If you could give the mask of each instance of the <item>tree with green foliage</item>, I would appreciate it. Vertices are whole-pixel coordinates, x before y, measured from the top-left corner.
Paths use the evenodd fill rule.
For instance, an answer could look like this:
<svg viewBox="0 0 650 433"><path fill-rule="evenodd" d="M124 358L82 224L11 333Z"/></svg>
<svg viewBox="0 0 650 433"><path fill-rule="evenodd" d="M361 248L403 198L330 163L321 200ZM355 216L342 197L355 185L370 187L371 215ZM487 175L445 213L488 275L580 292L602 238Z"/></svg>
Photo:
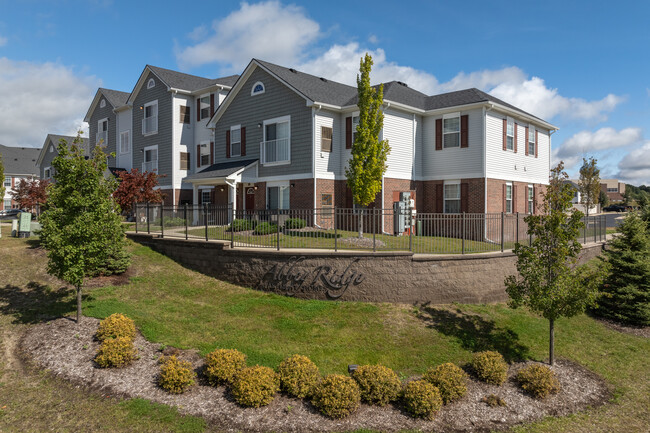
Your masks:
<svg viewBox="0 0 650 433"><path fill-rule="evenodd" d="M598 202L602 205L600 206L605 207L609 205L609 198L606 193L601 189L599 193L599 195Z"/></svg>
<svg viewBox="0 0 650 433"><path fill-rule="evenodd" d="M4 201L4 197L6 189L4 185L5 178L4 171L4 166L2 156L2 154L0 154L0 200ZM1 226L0 228L0 238L1 236Z"/></svg>
<svg viewBox="0 0 650 433"><path fill-rule="evenodd" d="M603 260L607 263L608 273L602 289L603 294L598 301L598 308L594 310L595 314L614 320L634 325L646 326L650 325L650 233L647 222L642 219L636 212L630 212L619 227L620 235L613 238L604 252L605 256Z"/></svg>
<svg viewBox="0 0 650 433"><path fill-rule="evenodd" d="M549 355L550 365L554 364L554 322L561 317L571 317L582 312L589 306L594 304L598 293L599 274L587 272L585 268L575 266L581 246L577 239L582 225L583 212L577 211L570 213L573 190L570 184L564 182L569 178L564 171L563 162L551 170L550 183L545 191L542 209L544 213L537 215L530 215L525 218L532 241L531 246L517 243L514 250L517 257L517 269L520 276L510 275L505 280L506 290L510 298L509 303L510 308L525 306L533 312L549 320Z"/></svg>
<svg viewBox="0 0 650 433"><path fill-rule="evenodd" d="M111 195L115 188L115 180L104 176L107 166L107 157L98 145L90 159L85 159L83 151L80 146L81 138L78 134L69 148L66 140L61 140L58 146L58 156L52 161L55 183L49 187L46 210L41 217L41 241L47 251L48 262L47 267L48 273L74 286L77 294L77 323L80 319L81 312L82 287L86 278L102 274L120 273L126 270L130 262L129 257L125 250L125 239L124 230L119 217L119 209Z"/></svg>
<svg viewBox="0 0 650 433"><path fill-rule="evenodd" d="M347 184L351 190L354 203L361 206L367 206L373 202L382 185L382 180L387 168L386 160L391 150L387 140L379 140L379 136L382 130L384 117L381 107L383 103L383 84L376 89L370 85L370 74L373 63L372 57L366 53L365 57L360 60L360 72L357 76L359 119L354 140L351 151L351 158L346 169ZM359 238L363 236L363 217L359 215Z"/></svg>
<svg viewBox="0 0 650 433"><path fill-rule="evenodd" d="M583 163L579 171L579 178L578 185L581 196L581 201L585 206L585 213L588 218L591 207L599 203L599 194L601 190L600 185L600 171L596 164L597 164L597 160L591 156L589 159L583 158Z"/></svg>

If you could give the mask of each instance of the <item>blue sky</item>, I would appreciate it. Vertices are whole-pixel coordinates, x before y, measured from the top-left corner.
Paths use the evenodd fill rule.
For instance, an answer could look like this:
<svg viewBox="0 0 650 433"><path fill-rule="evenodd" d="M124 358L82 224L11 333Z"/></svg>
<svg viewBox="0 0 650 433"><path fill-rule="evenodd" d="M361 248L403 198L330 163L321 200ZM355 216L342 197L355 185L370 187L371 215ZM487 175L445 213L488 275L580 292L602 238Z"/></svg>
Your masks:
<svg viewBox="0 0 650 433"><path fill-rule="evenodd" d="M583 155L598 158L602 177L619 177L634 184L650 184L650 30L647 20L650 15L650 1L546 1L542 2L500 1L449 1L357 2L331 0L323 2L158 1L154 3L126 1L0 1L0 144L41 146L47 133L69 134L79 127L98 86L130 92L146 63L208 77L216 77L240 72L252 56L353 85L360 55L368 51L374 56L373 82L400 80L425 93L432 94L476 86L547 120L561 129L553 135L553 158L565 160L569 174L574 175Z"/></svg>

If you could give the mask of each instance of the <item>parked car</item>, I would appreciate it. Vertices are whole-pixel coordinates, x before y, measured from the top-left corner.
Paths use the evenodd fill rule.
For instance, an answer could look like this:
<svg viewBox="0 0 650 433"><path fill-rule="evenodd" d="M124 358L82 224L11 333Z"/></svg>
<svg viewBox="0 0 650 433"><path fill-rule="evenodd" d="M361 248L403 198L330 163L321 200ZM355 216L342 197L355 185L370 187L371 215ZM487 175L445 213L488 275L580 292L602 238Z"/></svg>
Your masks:
<svg viewBox="0 0 650 433"><path fill-rule="evenodd" d="M603 207L603 211L608 212L623 212L626 210L625 206L619 205L610 205L604 208Z"/></svg>
<svg viewBox="0 0 650 433"><path fill-rule="evenodd" d="M18 209L10 209L6 210L0 211L0 219L12 219L17 218L19 214L24 211Z"/></svg>

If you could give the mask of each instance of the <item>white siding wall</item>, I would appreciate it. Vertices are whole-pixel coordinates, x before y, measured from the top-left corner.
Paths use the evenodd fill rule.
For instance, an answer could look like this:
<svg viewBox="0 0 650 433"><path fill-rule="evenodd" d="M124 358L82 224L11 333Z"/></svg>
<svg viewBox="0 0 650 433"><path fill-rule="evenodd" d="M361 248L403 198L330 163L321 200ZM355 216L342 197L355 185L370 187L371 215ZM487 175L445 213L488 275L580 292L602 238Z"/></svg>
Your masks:
<svg viewBox="0 0 650 433"><path fill-rule="evenodd" d="M420 159L422 168L421 179L426 180L437 180L484 177L483 150L483 109L476 109L467 111L460 111L461 116L468 115L468 148L446 148L436 151L435 146L436 133L435 129L436 119L441 119L442 115L437 116L425 117L423 123L422 154Z"/></svg>
<svg viewBox="0 0 650 433"><path fill-rule="evenodd" d="M414 140L416 140L416 133L418 122L417 116L395 110L389 109L384 111L384 125L382 138L388 140L391 150L387 160L387 169L385 177L401 179L412 179L414 172Z"/></svg>
<svg viewBox="0 0 650 433"><path fill-rule="evenodd" d="M487 152L486 156L487 168L487 177L497 179L522 182L548 184L550 155L550 139L548 130L538 129L538 158L531 155L526 156L525 151L526 140L525 128L529 123L520 119L514 118L517 128L517 153L503 150L503 120L506 116L497 112L489 111L486 116L487 126Z"/></svg>
<svg viewBox="0 0 650 433"><path fill-rule="evenodd" d="M132 109L130 108L117 113L117 124L116 157L116 165L117 167L126 169L127 171L133 169L133 139L132 116ZM129 130L129 137L130 141L129 152L124 154L120 153L121 145L120 147L121 133Z"/></svg>
<svg viewBox="0 0 650 433"><path fill-rule="evenodd" d="M196 154L195 136L199 134L199 129L210 131L205 128L195 128L196 120L196 99L190 96L176 94L173 99L172 130L172 139L173 143L172 147L173 175L173 187L177 189L182 187L191 188L191 184L186 184L182 183L182 179L193 172L196 159ZM190 170L180 170L180 152L190 152ZM180 106L190 106L190 124L180 123Z"/></svg>
<svg viewBox="0 0 650 433"><path fill-rule="evenodd" d="M345 126L341 124L341 116L337 113L320 110L315 115L315 132L314 130L316 171L317 178L332 179L341 175L340 169L341 167L341 158L346 144L341 145L341 140L344 140ZM332 152L321 152L321 127L332 127ZM343 126L343 136L340 132Z"/></svg>

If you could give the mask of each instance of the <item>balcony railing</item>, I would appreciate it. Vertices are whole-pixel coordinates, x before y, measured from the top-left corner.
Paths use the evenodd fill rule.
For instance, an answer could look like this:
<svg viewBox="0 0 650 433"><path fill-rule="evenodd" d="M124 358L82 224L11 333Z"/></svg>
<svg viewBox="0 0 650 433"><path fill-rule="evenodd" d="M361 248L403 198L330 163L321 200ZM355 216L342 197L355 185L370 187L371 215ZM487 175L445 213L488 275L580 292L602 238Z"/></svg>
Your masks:
<svg viewBox="0 0 650 433"><path fill-rule="evenodd" d="M151 117L143 118L142 127L142 133L144 134L148 134L157 132L158 126L158 120L157 116L153 116Z"/></svg>
<svg viewBox="0 0 650 433"><path fill-rule="evenodd" d="M108 137L108 131L104 131L100 132L96 132L96 144L105 146L107 145Z"/></svg>
<svg viewBox="0 0 650 433"><path fill-rule="evenodd" d="M260 142L262 164L274 163L289 162L290 160L290 143L288 138L279 139Z"/></svg>
<svg viewBox="0 0 650 433"><path fill-rule="evenodd" d="M142 163L142 172L152 172L157 173L158 167L158 162L156 159L155 161L151 161L145 162Z"/></svg>

